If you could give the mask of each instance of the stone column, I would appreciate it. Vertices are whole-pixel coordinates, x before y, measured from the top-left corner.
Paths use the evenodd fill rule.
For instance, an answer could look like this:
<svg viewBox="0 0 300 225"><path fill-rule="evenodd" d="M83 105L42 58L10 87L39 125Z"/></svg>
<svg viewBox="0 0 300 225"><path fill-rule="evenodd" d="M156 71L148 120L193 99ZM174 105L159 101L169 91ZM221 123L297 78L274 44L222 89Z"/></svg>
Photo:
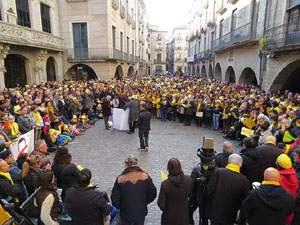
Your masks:
<svg viewBox="0 0 300 225"><path fill-rule="evenodd" d="M45 59L47 54L47 50L39 50L36 55L36 61L34 65L33 66L33 74L32 79L30 82L30 83L34 83L39 84L42 82L46 82L47 81L46 68L46 62L44 62Z"/></svg>
<svg viewBox="0 0 300 225"><path fill-rule="evenodd" d="M4 89L5 87L5 78L4 76L6 72L5 63L5 59L10 49L10 45L0 44L0 89Z"/></svg>

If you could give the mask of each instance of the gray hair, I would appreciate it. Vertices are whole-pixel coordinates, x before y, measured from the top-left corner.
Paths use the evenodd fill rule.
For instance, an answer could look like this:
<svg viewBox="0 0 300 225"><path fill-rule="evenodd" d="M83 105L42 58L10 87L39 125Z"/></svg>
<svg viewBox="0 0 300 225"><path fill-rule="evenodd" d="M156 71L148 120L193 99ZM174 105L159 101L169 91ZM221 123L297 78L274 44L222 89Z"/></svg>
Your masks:
<svg viewBox="0 0 300 225"><path fill-rule="evenodd" d="M276 137L272 136L268 136L266 139L266 142L270 141L274 143L276 146L276 141L277 141Z"/></svg>
<svg viewBox="0 0 300 225"><path fill-rule="evenodd" d="M46 140L39 139L35 141L34 148L35 150L39 150L42 146L42 145L45 141Z"/></svg>
<svg viewBox="0 0 300 225"><path fill-rule="evenodd" d="M234 164L240 167L242 166L243 160L241 156L237 154L231 154L228 159L228 163Z"/></svg>
<svg viewBox="0 0 300 225"><path fill-rule="evenodd" d="M234 148L233 143L229 142L230 141L225 141L223 145L223 152L225 152L231 154L233 153Z"/></svg>
<svg viewBox="0 0 300 225"><path fill-rule="evenodd" d="M125 161L126 166L131 166L139 164L138 163L138 159L134 156L132 155L128 157Z"/></svg>
<svg viewBox="0 0 300 225"><path fill-rule="evenodd" d="M257 118L257 120L262 119L265 121L265 115L263 114L259 114Z"/></svg>

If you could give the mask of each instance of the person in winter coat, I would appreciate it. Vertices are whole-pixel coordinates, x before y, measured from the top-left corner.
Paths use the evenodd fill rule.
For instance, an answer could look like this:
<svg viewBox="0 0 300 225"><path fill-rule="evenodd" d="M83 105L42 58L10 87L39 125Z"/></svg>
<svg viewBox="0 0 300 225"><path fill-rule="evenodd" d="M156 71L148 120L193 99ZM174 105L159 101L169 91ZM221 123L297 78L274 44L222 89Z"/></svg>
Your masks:
<svg viewBox="0 0 300 225"><path fill-rule="evenodd" d="M105 219L106 221L109 219L110 211L111 211L104 197L104 194L96 189L96 186L91 186L91 179L92 177L90 169L84 169L78 173L77 181L78 185L72 187L67 191L66 196L64 200L69 213L72 219L72 225L80 225L84 224L95 225L103 225Z"/></svg>
<svg viewBox="0 0 300 225"><path fill-rule="evenodd" d="M216 155L215 159L215 163L216 167L221 168L225 168L228 163L228 157L233 153L234 147L232 143L228 141L225 141L223 145L223 152Z"/></svg>
<svg viewBox="0 0 300 225"><path fill-rule="evenodd" d="M47 225L57 225L58 223L56 222L61 212L61 208L59 203L59 199L58 195L56 191L57 189L55 185L54 186L55 180L55 178L53 173L51 170L47 170L42 172L39 177L39 183L41 188L38 191L34 197L38 207L40 214L39 220L44 224Z"/></svg>
<svg viewBox="0 0 300 225"><path fill-rule="evenodd" d="M169 171L168 179L164 180L161 185L160 191L157 203L159 207L162 211L161 224L164 225L189 225L188 208L188 200L192 193L193 185L193 181L190 176L187 176L183 173L180 161L175 158L171 158L168 163L167 167L168 173Z"/></svg>
<svg viewBox="0 0 300 225"><path fill-rule="evenodd" d="M20 187L15 185L9 173L9 166L7 162L2 159L0 159L0 199L5 199L9 202L15 203L18 202L18 197L21 195L22 191Z"/></svg>
<svg viewBox="0 0 300 225"><path fill-rule="evenodd" d="M23 107L21 109L21 114L18 118L17 120L19 127L20 132L23 134L27 133L28 132L34 128L34 127L31 123L30 119L27 113L27 108Z"/></svg>
<svg viewBox="0 0 300 225"><path fill-rule="evenodd" d="M38 111L38 106L34 105L30 108L29 118L31 122L31 123L35 128L34 134L35 138L35 141L41 138L41 130L43 126L43 120L39 112Z"/></svg>
<svg viewBox="0 0 300 225"><path fill-rule="evenodd" d="M249 192L247 196L242 203L240 214L239 223L237 224L246 224L246 222L250 225L286 225L286 220L291 213L293 212L295 204L294 197L290 193L280 186L280 175L279 171L274 168L268 168L264 173L264 180L260 187Z"/></svg>
<svg viewBox="0 0 300 225"><path fill-rule="evenodd" d="M243 148L241 151L241 156L243 159L243 164L241 168L241 173L246 176L249 181L250 186L253 182L260 182L263 180L261 172L261 157L260 153L256 148L256 140L253 138L248 137L243 139Z"/></svg>
<svg viewBox="0 0 300 225"><path fill-rule="evenodd" d="M298 187L299 183L297 176L296 178L296 173L293 167L292 166L292 162L290 158L286 155L285 154L281 154L277 159L276 164L280 174L280 185L286 190L292 194L294 198L296 198L296 194L299 186ZM286 222L286 224L291 224L291 223L293 219L293 214L291 214L288 218Z"/></svg>
<svg viewBox="0 0 300 225"><path fill-rule="evenodd" d="M56 140L57 136L55 135L56 131L54 129L50 129L49 132L44 135L44 138L48 148L47 151L49 152L53 152L57 150L59 146L56 142Z"/></svg>
<svg viewBox="0 0 300 225"><path fill-rule="evenodd" d="M247 179L244 175L240 174L240 167L242 166L243 158L237 154L231 154L228 159L228 163L226 168L218 168L212 176L207 186L205 196L207 204L205 211L207 216L211 221L211 225L215 225L224 224L228 225L231 224L233 225L237 216L237 213L240 208L241 204L243 200L247 195L249 191L249 184Z"/></svg>
<svg viewBox="0 0 300 225"><path fill-rule="evenodd" d="M136 157L130 155L125 161L125 169L122 174L118 176L115 182L113 187L111 196L112 204L118 209L120 209L121 223L123 225L144 225L145 218L148 212L147 205L155 199L157 194L156 189L149 175L142 170L138 165L138 161Z"/></svg>
<svg viewBox="0 0 300 225"><path fill-rule="evenodd" d="M300 187L299 189L300 185L300 148L295 148L293 157L294 159L294 163L293 168L295 169L297 178L299 182L296 197L295 207L293 220L291 224L293 225L297 225L300 224Z"/></svg>
<svg viewBox="0 0 300 225"><path fill-rule="evenodd" d="M133 97L124 107L124 111L125 110L128 108L130 108L128 123L129 123L129 130L128 134L133 134L135 129L137 120L139 115L139 104L137 100Z"/></svg>
<svg viewBox="0 0 300 225"><path fill-rule="evenodd" d="M137 123L139 128L139 132L140 146L139 150L144 150L144 148L147 152L149 147L148 145L149 135L150 126L151 114L147 109L147 106L144 104L139 106L141 111L139 115Z"/></svg>
<svg viewBox="0 0 300 225"><path fill-rule="evenodd" d="M3 130L7 136L10 140L13 140L21 136L20 132L19 131L19 127L17 123L15 122L15 118L14 116L10 116L9 115L8 120L5 124L4 123Z"/></svg>
<svg viewBox="0 0 300 225"><path fill-rule="evenodd" d="M49 153L47 151L48 147L45 141L41 139L40 139L36 141L34 145L34 152L33 150L30 154L30 156L35 155L37 155L41 157L42 159L41 168L51 169L51 163L48 157Z"/></svg>
<svg viewBox="0 0 300 225"><path fill-rule="evenodd" d="M110 129L110 127L108 123L109 119L109 117L111 114L111 104L110 106L111 95L110 97L109 95L105 97L102 104L103 115L104 119L105 129L108 130Z"/></svg>
<svg viewBox="0 0 300 225"><path fill-rule="evenodd" d="M22 176L22 170L17 167L17 163L13 160L13 156L9 149L5 151L0 153L0 159L2 159L6 161L8 163L9 167L9 173L14 183L14 186L18 187L21 189L21 193L18 198L19 200L19 204L22 204L28 197L28 196L25 185L24 184Z"/></svg>

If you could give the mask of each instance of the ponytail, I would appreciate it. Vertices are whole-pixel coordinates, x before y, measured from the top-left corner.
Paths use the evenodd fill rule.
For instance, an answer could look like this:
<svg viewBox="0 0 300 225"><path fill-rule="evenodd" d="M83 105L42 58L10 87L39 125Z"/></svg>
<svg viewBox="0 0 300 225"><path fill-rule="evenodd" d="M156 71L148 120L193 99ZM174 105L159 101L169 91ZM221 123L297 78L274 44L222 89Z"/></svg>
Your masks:
<svg viewBox="0 0 300 225"><path fill-rule="evenodd" d="M28 160L24 162L22 168L22 176L23 178L27 177L27 176L29 172L30 165L29 162L30 164L29 160Z"/></svg>
<svg viewBox="0 0 300 225"><path fill-rule="evenodd" d="M34 166L34 164L42 162L42 157L41 157L37 155L32 155L30 158L23 163L22 172L22 176L23 178L27 177L27 176L29 172L30 167Z"/></svg>

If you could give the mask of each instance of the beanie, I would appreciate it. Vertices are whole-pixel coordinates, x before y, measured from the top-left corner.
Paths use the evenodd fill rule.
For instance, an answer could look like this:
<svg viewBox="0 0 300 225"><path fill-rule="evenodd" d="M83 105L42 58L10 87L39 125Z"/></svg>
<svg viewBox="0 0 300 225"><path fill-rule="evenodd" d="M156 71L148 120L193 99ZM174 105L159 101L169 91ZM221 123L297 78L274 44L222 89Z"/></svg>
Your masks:
<svg viewBox="0 0 300 225"><path fill-rule="evenodd" d="M278 165L284 169L290 169L292 166L292 162L290 158L290 157L285 154L282 154L278 156L277 161Z"/></svg>
<svg viewBox="0 0 300 225"><path fill-rule="evenodd" d="M9 151L11 150L6 150L0 153L0 159L3 159L4 160L9 157L9 155L13 154Z"/></svg>

